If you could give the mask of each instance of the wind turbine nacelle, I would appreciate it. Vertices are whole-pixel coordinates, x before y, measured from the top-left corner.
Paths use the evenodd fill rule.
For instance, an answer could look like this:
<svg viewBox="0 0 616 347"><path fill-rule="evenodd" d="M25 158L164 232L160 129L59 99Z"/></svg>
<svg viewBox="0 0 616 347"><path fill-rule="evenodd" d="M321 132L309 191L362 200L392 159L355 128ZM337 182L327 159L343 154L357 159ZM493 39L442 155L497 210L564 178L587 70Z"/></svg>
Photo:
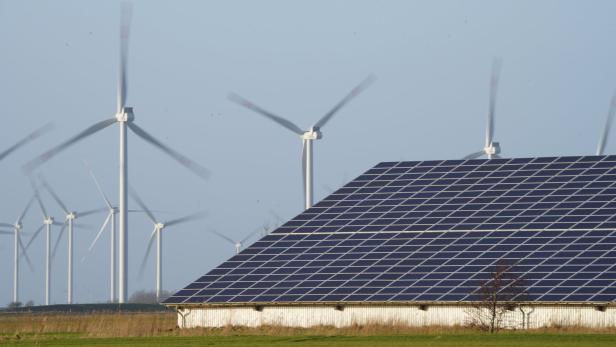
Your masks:
<svg viewBox="0 0 616 347"><path fill-rule="evenodd" d="M309 131L307 131L302 135L302 139L305 140L314 140L321 139L322 137L322 133L321 133L319 128L312 127Z"/></svg>
<svg viewBox="0 0 616 347"><path fill-rule="evenodd" d="M120 122L130 122L134 121L135 116L134 118L133 108L131 107L124 107L121 113L116 114L116 119Z"/></svg>
<svg viewBox="0 0 616 347"><path fill-rule="evenodd" d="M500 144L497 142L492 142L490 145L484 148L484 152L488 155L496 155L500 153L501 152L500 148Z"/></svg>

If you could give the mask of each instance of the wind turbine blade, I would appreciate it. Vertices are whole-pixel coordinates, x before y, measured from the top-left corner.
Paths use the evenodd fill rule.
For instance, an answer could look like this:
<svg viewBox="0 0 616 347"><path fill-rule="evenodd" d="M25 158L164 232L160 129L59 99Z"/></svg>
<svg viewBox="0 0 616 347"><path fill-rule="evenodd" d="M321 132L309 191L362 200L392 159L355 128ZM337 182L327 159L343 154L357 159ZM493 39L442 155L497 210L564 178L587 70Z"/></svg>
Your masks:
<svg viewBox="0 0 616 347"><path fill-rule="evenodd" d="M104 192L101 186L92 169L86 161L84 160L83 162L86 168L88 169L89 173L95 184L99 193L105 202L105 203L109 209L112 209L113 207Z"/></svg>
<svg viewBox="0 0 616 347"><path fill-rule="evenodd" d="M208 179L210 176L210 171L185 156L165 145L131 121L128 125L131 130L137 135L154 146L161 150L198 176L204 179Z"/></svg>
<svg viewBox="0 0 616 347"><path fill-rule="evenodd" d="M41 225L34 233L31 237L27 244L26 243L25 250L27 250L33 242L41 233L45 225Z"/></svg>
<svg viewBox="0 0 616 347"><path fill-rule="evenodd" d="M45 219L49 217L49 216L40 197L40 193L38 188L33 180L30 180L30 183L34 192L34 195L38 204L39 207Z"/></svg>
<svg viewBox="0 0 616 347"><path fill-rule="evenodd" d="M216 230L210 229L212 230L208 230L208 232L212 233L218 236L234 245L236 244L236 242L230 238L223 234L216 231Z"/></svg>
<svg viewBox="0 0 616 347"><path fill-rule="evenodd" d="M612 97L606 121L599 143L597 150L596 155L603 155L606 144L608 139L612 121L616 112L616 92Z"/></svg>
<svg viewBox="0 0 616 347"><path fill-rule="evenodd" d="M67 215L70 213L70 212L66 206L56 193L47 182L42 175L39 175L39 179L41 182L44 188L49 192L52 197L58 204Z"/></svg>
<svg viewBox="0 0 616 347"><path fill-rule="evenodd" d="M183 223L195 220L201 219L207 215L207 211L202 211L194 213L193 213L189 215L168 221L164 223L165 227L166 227Z"/></svg>
<svg viewBox="0 0 616 347"><path fill-rule="evenodd" d="M62 224L62 227L59 232L55 243L53 249L51 257L52 260L55 259L55 255L57 251L58 247L64 232L67 226L67 224L66 222Z"/></svg>
<svg viewBox="0 0 616 347"><path fill-rule="evenodd" d="M11 228L15 227L14 226L14 225L7 223L0 223L0 226Z"/></svg>
<svg viewBox="0 0 616 347"><path fill-rule="evenodd" d="M246 241L263 230L262 227L257 228L257 229L250 233L242 239L239 243L243 244Z"/></svg>
<svg viewBox="0 0 616 347"><path fill-rule="evenodd" d="M85 210L87 211L79 212L77 216L82 217L95 214L104 212L109 210L106 208L96 208L98 209Z"/></svg>
<svg viewBox="0 0 616 347"><path fill-rule="evenodd" d="M319 120L315 123L314 128L320 128L324 126L341 108L371 85L376 79L375 75L370 75L361 82L361 83L354 88L337 104L327 113Z"/></svg>
<svg viewBox="0 0 616 347"><path fill-rule="evenodd" d="M10 231L0 230L0 234L7 235L11 235L14 233Z"/></svg>
<svg viewBox="0 0 616 347"><path fill-rule="evenodd" d="M495 155L494 153L493 158L499 159L503 159L502 158L500 155L496 154Z"/></svg>
<svg viewBox="0 0 616 347"><path fill-rule="evenodd" d="M233 102L260 114L272 120L280 125L297 134L301 136L304 132L300 127L288 120L282 117L276 115L263 109L244 98L234 93L230 93L228 96L228 99Z"/></svg>
<svg viewBox="0 0 616 347"><path fill-rule="evenodd" d="M139 276L140 277L142 277L144 272L146 263L152 248L154 240L156 235L157 229L155 228L149 240L145 255L140 265Z"/></svg>
<svg viewBox="0 0 616 347"><path fill-rule="evenodd" d="M142 200L132 186L129 186L129 193L131 196L136 202L144 211L150 220L153 224L157 224L158 223L155 217Z"/></svg>
<svg viewBox="0 0 616 347"><path fill-rule="evenodd" d="M23 168L26 173L30 173L43 164L62 151L83 139L113 124L117 121L114 117L97 123L87 128L81 132L69 139L56 146L33 159L23 166Z"/></svg>
<svg viewBox="0 0 616 347"><path fill-rule="evenodd" d="M88 254L91 253L92 250L94 246L95 245L102 234L105 228L109 222L112 215L113 214L109 213L104 221L104 222L96 235L94 239L90 245L88 249ZM85 255L83 259L82 257L82 262L85 257Z"/></svg>
<svg viewBox="0 0 616 347"><path fill-rule="evenodd" d="M121 11L120 36L120 57L119 72L118 85L117 108L117 113L121 112L125 105L127 94L127 67L128 47L130 32L130 27L132 15L132 4L123 1Z"/></svg>
<svg viewBox="0 0 616 347"><path fill-rule="evenodd" d="M475 159L480 157L486 153L484 151L480 151L468 155L461 159L466 160Z"/></svg>
<svg viewBox="0 0 616 347"><path fill-rule="evenodd" d="M489 147L493 142L494 128L494 121L496 101L501 65L501 59L495 58L493 62L491 77L490 86L490 93L489 108L486 132L486 138L485 147Z"/></svg>
<svg viewBox="0 0 616 347"><path fill-rule="evenodd" d="M25 258L29 268L32 271L34 271L34 268L31 260L27 253L22 241L20 237L19 240L19 245L22 252L21 255Z"/></svg>
<svg viewBox="0 0 616 347"><path fill-rule="evenodd" d="M34 193L31 198L29 200L22 212L19 216L16 222L16 224L21 224L22 221L25 216L25 215L31 206L35 198L35 197Z"/></svg>
<svg viewBox="0 0 616 347"><path fill-rule="evenodd" d="M79 223L75 223L72 225L76 228L88 230L92 230L96 229L93 225L89 224Z"/></svg>
<svg viewBox="0 0 616 347"><path fill-rule="evenodd" d="M29 134L25 137L4 151L0 153L0 161L16 150L34 140L48 132L53 128L53 124L51 123L47 123L33 132Z"/></svg>

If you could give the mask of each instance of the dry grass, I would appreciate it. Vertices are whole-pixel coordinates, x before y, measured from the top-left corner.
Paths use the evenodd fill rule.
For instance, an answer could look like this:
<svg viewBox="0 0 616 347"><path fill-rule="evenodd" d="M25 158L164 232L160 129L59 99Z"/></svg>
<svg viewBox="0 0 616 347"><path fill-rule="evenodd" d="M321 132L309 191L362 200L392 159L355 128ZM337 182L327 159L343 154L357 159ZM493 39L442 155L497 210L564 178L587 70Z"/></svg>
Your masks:
<svg viewBox="0 0 616 347"><path fill-rule="evenodd" d="M321 326L310 328L294 328L275 326L266 326L258 328L250 328L229 326L221 328L209 328L177 329L175 313L168 313L104 313L82 314L35 314L29 313L0 315L0 336L8 337L19 336L33 336L53 334L69 334L81 337L140 337L163 336L230 336L249 335L272 336L353 336L418 335L477 334L478 330L462 326L452 327L431 326L423 327L410 327L392 324L388 325L358 325L342 328L337 328L329 326ZM592 329L577 327L569 327L565 328L553 327L527 331L523 333L563 333L576 334L599 333L616 334L616 329Z"/></svg>

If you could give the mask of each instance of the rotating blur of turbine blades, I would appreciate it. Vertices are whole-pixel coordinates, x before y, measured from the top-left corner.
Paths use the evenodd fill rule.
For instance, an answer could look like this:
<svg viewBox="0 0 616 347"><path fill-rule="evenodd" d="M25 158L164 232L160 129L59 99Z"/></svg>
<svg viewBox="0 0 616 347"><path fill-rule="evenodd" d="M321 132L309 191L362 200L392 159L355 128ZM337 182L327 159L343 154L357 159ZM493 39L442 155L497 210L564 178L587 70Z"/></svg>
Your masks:
<svg viewBox="0 0 616 347"><path fill-rule="evenodd" d="M616 111L616 91L612 97L609 109L606 120L599 142L597 149L596 155L604 155L604 151L608 140L612 122Z"/></svg>
<svg viewBox="0 0 616 347"><path fill-rule="evenodd" d="M501 150L499 142L493 141L494 135L495 111L497 94L501 68L501 60L497 58L493 61L490 85L490 93L489 106L486 131L485 144L482 150L472 153L464 157L465 160L472 159L476 159L484 155L486 155L488 159L497 158L501 158L500 155Z"/></svg>
<svg viewBox="0 0 616 347"><path fill-rule="evenodd" d="M1 161L15 151L45 134L46 133L53 129L53 124L51 123L47 123L41 127L29 134L27 136L20 140L10 147L2 152L0 152L0 161Z"/></svg>
<svg viewBox="0 0 616 347"><path fill-rule="evenodd" d="M153 224L153 230L150 235L145 254L140 266L139 277L143 274L147 260L151 251L154 241L156 241L156 247L157 251L156 256L156 278L155 289L157 302L160 302L162 289L163 289L163 273L162 269L163 253L163 230L165 230L169 227L185 223L196 220L201 219L206 215L206 211L201 211L163 222L157 219L152 212L152 210L148 208L136 191L131 187L129 190L130 195L145 213L148 218Z"/></svg>
<svg viewBox="0 0 616 347"><path fill-rule="evenodd" d="M322 138L321 128L325 126L341 108L362 92L375 81L375 77L371 74L354 88L340 101L307 130L302 130L299 126L287 119L277 115L262 108L235 93L230 93L228 97L230 101L253 111L271 120L299 136L302 141L302 149L301 153L304 200L304 208L307 209L313 205L313 141Z"/></svg>
<svg viewBox="0 0 616 347"><path fill-rule="evenodd" d="M24 171L29 174L46 162L82 140L116 123L118 124L120 131L119 145L120 149L119 164L119 204L118 208L119 220L119 280L118 303L125 303L127 299L128 263L127 234L128 222L127 199L128 167L128 156L127 129L129 129L136 135L163 152L202 179L209 177L209 171L202 166L164 144L134 123L135 119L132 107L126 106L128 91L127 75L128 55L128 48L132 8L130 4L122 3L120 34L120 58L117 94L117 106L116 113L113 117L99 121L79 133L41 154L24 165Z"/></svg>

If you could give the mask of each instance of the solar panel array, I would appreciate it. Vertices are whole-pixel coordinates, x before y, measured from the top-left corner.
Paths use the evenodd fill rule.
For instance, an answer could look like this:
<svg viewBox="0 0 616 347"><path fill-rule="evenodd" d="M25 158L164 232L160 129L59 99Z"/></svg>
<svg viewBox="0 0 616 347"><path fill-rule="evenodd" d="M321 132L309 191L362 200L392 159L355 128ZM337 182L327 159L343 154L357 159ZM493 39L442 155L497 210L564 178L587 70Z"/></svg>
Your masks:
<svg viewBox="0 0 616 347"><path fill-rule="evenodd" d="M295 218L167 299L166 304L210 303L460 301L477 300L476 288L490 279L490 274L498 264L508 264L512 275L523 280L528 300L552 302L616 301L616 156L583 156L542 158L405 162L387 162L379 164Z"/></svg>

